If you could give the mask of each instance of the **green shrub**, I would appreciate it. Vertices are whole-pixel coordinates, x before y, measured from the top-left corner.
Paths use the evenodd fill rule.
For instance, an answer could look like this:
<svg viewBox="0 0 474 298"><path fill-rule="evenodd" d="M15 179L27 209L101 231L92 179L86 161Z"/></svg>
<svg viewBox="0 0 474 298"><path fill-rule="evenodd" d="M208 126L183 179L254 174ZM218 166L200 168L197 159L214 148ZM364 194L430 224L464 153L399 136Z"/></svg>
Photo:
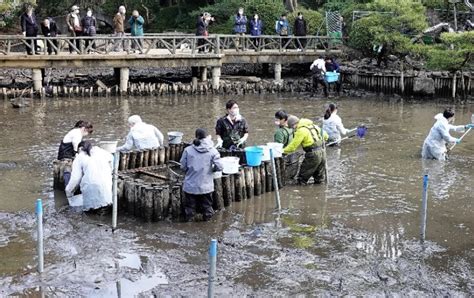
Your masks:
<svg viewBox="0 0 474 298"><path fill-rule="evenodd" d="M294 34L294 22L297 17L298 11L302 13L307 23L307 35L315 35L317 34L322 35L326 35L325 16L321 13L310 9L302 8L288 15L288 19L293 32Z"/></svg>

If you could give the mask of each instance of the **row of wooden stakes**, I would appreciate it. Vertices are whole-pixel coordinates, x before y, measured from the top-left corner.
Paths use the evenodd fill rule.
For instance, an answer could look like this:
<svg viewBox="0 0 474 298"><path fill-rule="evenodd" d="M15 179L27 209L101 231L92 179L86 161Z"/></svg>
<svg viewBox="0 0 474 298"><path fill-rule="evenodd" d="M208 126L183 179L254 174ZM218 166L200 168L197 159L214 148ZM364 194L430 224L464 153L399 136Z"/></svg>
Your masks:
<svg viewBox="0 0 474 298"><path fill-rule="evenodd" d="M120 173L118 183L118 197L120 210L130 215L141 219L146 222L153 222L168 219L175 221L184 219L185 194L182 188L182 180L161 180L157 179L153 181L148 177L158 177L157 173L166 171L167 166L154 166L156 167L138 168ZM221 210L235 202L253 198L268 192L274 191L275 187L273 180L271 165L270 161L265 161L258 167L241 166L238 173L229 175L225 174L218 178L214 178L213 206L214 210ZM291 177L286 174L296 171L286 168L285 158L276 158L275 162L279 188L283 187ZM161 176L165 178L166 174Z"/></svg>
<svg viewBox="0 0 474 298"><path fill-rule="evenodd" d="M166 164L169 160L179 162L180 159L184 150L189 144L183 143L178 144L171 144L157 148L150 149L144 150L136 150L125 152L120 152L119 171L123 171L128 169L132 169L153 166Z"/></svg>

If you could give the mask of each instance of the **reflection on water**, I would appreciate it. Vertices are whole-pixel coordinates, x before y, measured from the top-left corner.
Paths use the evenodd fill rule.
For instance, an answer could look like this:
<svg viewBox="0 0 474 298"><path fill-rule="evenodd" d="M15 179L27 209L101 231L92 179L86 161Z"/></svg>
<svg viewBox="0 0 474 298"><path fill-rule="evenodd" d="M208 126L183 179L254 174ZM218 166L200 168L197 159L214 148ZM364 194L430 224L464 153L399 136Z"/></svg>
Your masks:
<svg viewBox="0 0 474 298"><path fill-rule="evenodd" d="M108 223L111 219L91 218L64 209L66 201L58 195L53 201L51 163L56 155L59 141L77 120L84 119L94 122L93 140L123 140L128 132L127 117L137 113L147 122L154 124L164 133L176 130L184 132L186 141L191 140L196 127L205 127L212 133L217 118L223 115L227 97L170 97L162 98L127 98L48 100L34 102L33 106L25 109L12 109L6 101L0 108L0 125L3 129L0 144L0 162L15 162L16 168L0 169L0 289L7 289L6 293L37 294L39 287L48 284L46 294L54 292L69 295L128 297L150 290L161 284L175 290L165 293L189 296L197 293L179 286L181 282L191 288L205 289L208 239L219 238L222 251L222 296L230 293L251 294L246 287L262 290L269 296L279 292L321 294L313 289L328 289L337 295L378 293L381 273L364 276L377 260L385 260L388 266L397 272L389 277L403 285L402 275L416 280L419 268L427 265L411 261L418 259L419 210L422 190L422 177L426 172L430 177L427 232L428 243L436 243L445 248L443 259L453 259L469 275L472 269L463 262L472 263L473 229L472 203L474 168L474 138L466 137L447 162L425 161L420 160L420 147L434 121L433 116L443 109L444 105L345 99L338 100L339 113L348 129L364 123L369 128L365 139L352 138L343 142L342 147L328 148L329 185L287 186L281 190L282 214L276 213L273 193L235 203L224 212L218 213L212 222L191 224L165 222L147 225L119 216L121 232L112 236L107 226L97 226L98 223ZM250 128L249 144L263 144L271 140L273 135L273 114L281 107L290 113L312 119L319 119L329 101L307 100L275 95L237 97L241 113L247 118ZM34 274L34 216L31 212L38 197L46 198L46 277L41 284ZM447 285L462 284L464 279L446 264L432 262L443 277L439 281L431 269L424 269L426 279L410 283L409 287L435 293L428 285L439 284L441 288L453 288ZM456 121L460 123L468 123L474 107L466 105L457 109ZM344 286L360 292L343 292ZM437 248L430 251L436 254L443 250ZM456 291L467 292L460 285ZM391 289L399 293L415 293Z"/></svg>

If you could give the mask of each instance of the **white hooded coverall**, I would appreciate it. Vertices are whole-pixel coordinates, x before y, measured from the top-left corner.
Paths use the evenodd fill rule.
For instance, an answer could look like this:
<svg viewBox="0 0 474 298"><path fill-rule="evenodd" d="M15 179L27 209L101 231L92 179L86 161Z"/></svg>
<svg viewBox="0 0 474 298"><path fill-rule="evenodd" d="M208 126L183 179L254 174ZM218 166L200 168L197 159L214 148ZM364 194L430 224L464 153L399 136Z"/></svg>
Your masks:
<svg viewBox="0 0 474 298"><path fill-rule="evenodd" d="M343 125L341 118L336 114L332 114L328 119L324 119L323 122L323 128L326 133L328 133L329 137L328 142L339 142L341 139L341 134L345 135L349 132Z"/></svg>
<svg viewBox="0 0 474 298"><path fill-rule="evenodd" d="M447 150L446 145L448 143L455 143L457 139L451 136L449 132L451 130L459 132L464 132L465 128L465 125L456 126L449 124L448 120L440 113L434 117L437 121L431 129L429 134L425 140L423 145L422 154L422 159L429 159L446 160L446 154Z"/></svg>
<svg viewBox="0 0 474 298"><path fill-rule="evenodd" d="M73 161L71 178L66 188L66 193L69 197L80 182L80 187L83 197L83 210L95 209L112 204L112 176L113 164L112 166L113 157L110 153L96 146L91 149L91 156L82 150Z"/></svg>
<svg viewBox="0 0 474 298"><path fill-rule="evenodd" d="M155 126L142 122L138 122L131 128L129 134L127 135L126 142L124 145L117 148L117 151L126 151L131 150L135 146L136 149L141 150L156 148L160 147L164 145L163 135Z"/></svg>

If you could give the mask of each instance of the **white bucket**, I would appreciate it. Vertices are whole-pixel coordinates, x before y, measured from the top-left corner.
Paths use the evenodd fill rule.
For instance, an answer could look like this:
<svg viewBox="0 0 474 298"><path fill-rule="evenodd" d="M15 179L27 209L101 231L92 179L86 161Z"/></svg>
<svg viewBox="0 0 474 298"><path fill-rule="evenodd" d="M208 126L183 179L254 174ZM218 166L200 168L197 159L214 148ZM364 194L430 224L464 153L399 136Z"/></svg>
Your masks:
<svg viewBox="0 0 474 298"><path fill-rule="evenodd" d="M168 143L171 144L180 144L182 140L183 134L184 133L175 131L173 132L168 132Z"/></svg>
<svg viewBox="0 0 474 298"><path fill-rule="evenodd" d="M264 148L263 149L263 154L262 161L269 161L270 159L270 147L265 145L262 145L258 147Z"/></svg>
<svg viewBox="0 0 474 298"><path fill-rule="evenodd" d="M222 172L226 174L234 174L239 172L239 157L223 157L221 159L223 166L223 170Z"/></svg>
<svg viewBox="0 0 474 298"><path fill-rule="evenodd" d="M271 143L267 143L267 146L272 149L273 149L273 157L275 158L282 157L283 149L283 144L274 142L269 142Z"/></svg>
<svg viewBox="0 0 474 298"><path fill-rule="evenodd" d="M99 142L99 147L111 153L115 153L116 151L117 143L119 142L115 141L105 141L100 143Z"/></svg>

